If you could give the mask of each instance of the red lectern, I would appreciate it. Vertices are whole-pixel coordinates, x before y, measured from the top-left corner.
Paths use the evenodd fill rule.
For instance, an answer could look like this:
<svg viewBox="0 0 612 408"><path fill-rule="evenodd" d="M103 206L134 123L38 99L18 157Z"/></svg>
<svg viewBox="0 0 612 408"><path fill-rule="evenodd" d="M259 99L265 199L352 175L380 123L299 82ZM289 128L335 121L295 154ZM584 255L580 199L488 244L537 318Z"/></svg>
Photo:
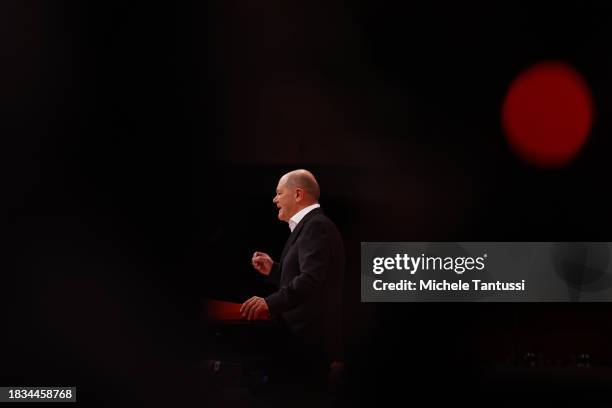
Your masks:
<svg viewBox="0 0 612 408"><path fill-rule="evenodd" d="M241 304L232 302L215 300L207 300L204 304L204 316L206 320L213 322L231 322L246 321L242 316L240 312ZM267 316L262 316L256 320L270 320Z"/></svg>

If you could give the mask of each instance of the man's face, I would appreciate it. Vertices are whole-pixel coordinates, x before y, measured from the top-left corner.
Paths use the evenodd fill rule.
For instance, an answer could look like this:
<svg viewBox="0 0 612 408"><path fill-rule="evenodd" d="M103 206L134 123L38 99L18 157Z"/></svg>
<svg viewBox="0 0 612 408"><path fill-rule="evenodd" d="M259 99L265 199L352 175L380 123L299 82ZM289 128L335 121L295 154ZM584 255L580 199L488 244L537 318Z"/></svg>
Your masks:
<svg viewBox="0 0 612 408"><path fill-rule="evenodd" d="M273 200L273 201L277 206L279 210L278 215L278 219L282 221L288 222L291 217L298 212L297 209L298 205L295 188L288 187L284 178L281 178L276 189L276 195Z"/></svg>

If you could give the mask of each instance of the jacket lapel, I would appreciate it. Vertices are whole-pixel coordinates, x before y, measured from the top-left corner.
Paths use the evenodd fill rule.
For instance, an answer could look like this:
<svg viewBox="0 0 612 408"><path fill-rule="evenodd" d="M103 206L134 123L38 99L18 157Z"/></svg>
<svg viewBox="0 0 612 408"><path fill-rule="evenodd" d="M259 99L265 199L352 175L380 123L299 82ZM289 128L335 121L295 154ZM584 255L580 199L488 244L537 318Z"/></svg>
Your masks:
<svg viewBox="0 0 612 408"><path fill-rule="evenodd" d="M316 208L308 213L302 218L288 238L281 255L280 262L282 264L284 258L289 249L292 245L294 243L306 222L314 215L322 213L321 207Z"/></svg>

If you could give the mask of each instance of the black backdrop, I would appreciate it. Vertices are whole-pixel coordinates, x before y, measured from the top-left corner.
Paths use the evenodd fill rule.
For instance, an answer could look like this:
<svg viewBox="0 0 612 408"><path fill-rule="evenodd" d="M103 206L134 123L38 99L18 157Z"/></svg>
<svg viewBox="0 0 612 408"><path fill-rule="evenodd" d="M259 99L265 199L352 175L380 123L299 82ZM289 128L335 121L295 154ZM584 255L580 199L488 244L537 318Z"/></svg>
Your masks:
<svg viewBox="0 0 612 408"><path fill-rule="evenodd" d="M345 291L346 341L354 388L376 399L402 384L459 387L476 378L486 363L504 361L530 350L564 356L585 349L607 364L608 304L380 304L359 304L359 241L610 241L608 180L610 123L612 10L604 5L502 2L492 6L434 3L397 6L378 2L213 2L201 5L15 2L1 4L0 85L5 253L2 290L5 358L1 374L3 384L78 384L85 401L109 402L114 397L151 401L190 400L203 397L199 363L206 348L200 316L202 298L211 297L239 301L262 289L248 262L255 249L278 255L287 233L271 202L278 177L286 171L304 167L315 172L322 188L322 205L339 226L347 243L348 267ZM542 60L565 60L583 74L593 93L596 120L587 143L573 162L558 170L541 169L523 162L508 149L500 123L500 108L510 82L520 71Z"/></svg>

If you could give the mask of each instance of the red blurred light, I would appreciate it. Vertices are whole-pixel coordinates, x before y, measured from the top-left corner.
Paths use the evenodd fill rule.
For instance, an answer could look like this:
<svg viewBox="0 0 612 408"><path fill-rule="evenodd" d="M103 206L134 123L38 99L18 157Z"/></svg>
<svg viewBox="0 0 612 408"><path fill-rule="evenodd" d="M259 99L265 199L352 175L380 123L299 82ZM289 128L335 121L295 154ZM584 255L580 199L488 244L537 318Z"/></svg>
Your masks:
<svg viewBox="0 0 612 408"><path fill-rule="evenodd" d="M556 168L566 165L575 157L585 143L593 122L593 103L589 88L582 76L568 64L561 62L541 62L522 72L511 84L505 99L502 110L502 123L510 147L522 158L532 164L543 167Z"/></svg>

